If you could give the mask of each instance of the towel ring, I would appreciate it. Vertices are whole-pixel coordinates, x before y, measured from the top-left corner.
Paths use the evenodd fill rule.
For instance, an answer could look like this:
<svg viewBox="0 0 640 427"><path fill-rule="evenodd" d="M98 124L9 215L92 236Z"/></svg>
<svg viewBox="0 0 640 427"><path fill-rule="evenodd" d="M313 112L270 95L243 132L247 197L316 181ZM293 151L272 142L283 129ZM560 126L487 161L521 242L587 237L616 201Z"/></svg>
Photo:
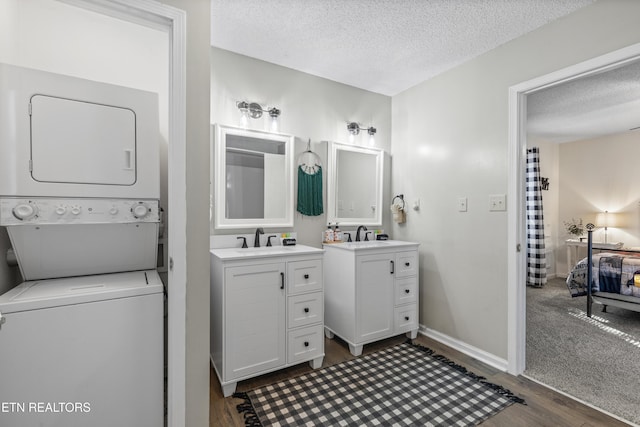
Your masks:
<svg viewBox="0 0 640 427"><path fill-rule="evenodd" d="M404 210L406 205L403 194L399 194L401 195L396 195L392 200L392 205L394 205L396 199L400 199L402 202L402 210Z"/></svg>

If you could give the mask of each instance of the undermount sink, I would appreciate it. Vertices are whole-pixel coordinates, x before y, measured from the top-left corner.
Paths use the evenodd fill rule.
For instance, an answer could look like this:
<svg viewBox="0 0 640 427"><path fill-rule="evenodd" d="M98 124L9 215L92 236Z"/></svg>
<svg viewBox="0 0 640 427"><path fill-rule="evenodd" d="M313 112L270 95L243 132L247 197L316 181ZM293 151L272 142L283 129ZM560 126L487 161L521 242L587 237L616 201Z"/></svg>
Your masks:
<svg viewBox="0 0 640 427"><path fill-rule="evenodd" d="M384 250L397 248L401 247L406 246L416 245L416 243L397 240L373 240L371 241L365 241L349 242L326 245L328 247L333 247L338 248L349 251L372 250L380 249Z"/></svg>
<svg viewBox="0 0 640 427"><path fill-rule="evenodd" d="M266 253L264 254L271 253L286 252L291 250L294 246L272 246L268 247L261 247L239 248L235 251L242 254L249 254L249 253L253 254Z"/></svg>
<svg viewBox="0 0 640 427"><path fill-rule="evenodd" d="M343 245L345 245L349 248L357 249L358 248L374 248L387 246L389 243L386 241L360 241L356 242L351 242L343 243Z"/></svg>
<svg viewBox="0 0 640 427"><path fill-rule="evenodd" d="M268 246L243 248L238 247L218 248L209 249L212 255L221 259L228 260L242 260L256 258L267 257L291 256L298 255L315 254L324 251L321 249L303 245L286 246L278 245L267 247Z"/></svg>

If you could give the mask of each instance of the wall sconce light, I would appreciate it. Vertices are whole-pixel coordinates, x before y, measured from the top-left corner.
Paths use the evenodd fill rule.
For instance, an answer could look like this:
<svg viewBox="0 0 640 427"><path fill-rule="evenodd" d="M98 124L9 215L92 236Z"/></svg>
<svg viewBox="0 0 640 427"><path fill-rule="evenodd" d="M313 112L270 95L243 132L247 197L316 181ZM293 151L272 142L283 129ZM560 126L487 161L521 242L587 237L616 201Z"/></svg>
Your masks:
<svg viewBox="0 0 640 427"><path fill-rule="evenodd" d="M366 130L369 135L369 145L374 145L374 137L378 129L372 126L368 128L361 128L359 124L355 122L349 122L347 125L347 129L349 133L349 139L351 143L353 143L355 136L359 134L361 130Z"/></svg>
<svg viewBox="0 0 640 427"><path fill-rule="evenodd" d="M249 118L258 119L262 117L263 113L268 113L271 119L270 127L272 131L278 131L278 118L281 114L281 110L275 107L268 109L263 108L260 104L252 102L251 103L244 101L239 101L235 104L241 113L241 126L247 128Z"/></svg>

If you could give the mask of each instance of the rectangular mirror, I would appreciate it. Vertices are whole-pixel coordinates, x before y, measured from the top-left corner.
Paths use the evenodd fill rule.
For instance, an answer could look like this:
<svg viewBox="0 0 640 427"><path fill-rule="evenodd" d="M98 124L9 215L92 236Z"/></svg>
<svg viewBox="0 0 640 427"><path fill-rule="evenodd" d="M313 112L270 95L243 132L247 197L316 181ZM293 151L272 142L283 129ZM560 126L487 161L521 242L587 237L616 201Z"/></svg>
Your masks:
<svg viewBox="0 0 640 427"><path fill-rule="evenodd" d="M381 208L382 204L383 172L383 151L375 148L368 148L337 143L331 141L328 145L329 157L328 192L328 221L333 223L337 222L341 225L366 225L377 226L382 225L382 215Z"/></svg>
<svg viewBox="0 0 640 427"><path fill-rule="evenodd" d="M214 136L212 150L214 158L211 176L212 182L213 220L215 229L269 227L293 227L293 137L288 135L243 129L216 124L212 132Z"/></svg>

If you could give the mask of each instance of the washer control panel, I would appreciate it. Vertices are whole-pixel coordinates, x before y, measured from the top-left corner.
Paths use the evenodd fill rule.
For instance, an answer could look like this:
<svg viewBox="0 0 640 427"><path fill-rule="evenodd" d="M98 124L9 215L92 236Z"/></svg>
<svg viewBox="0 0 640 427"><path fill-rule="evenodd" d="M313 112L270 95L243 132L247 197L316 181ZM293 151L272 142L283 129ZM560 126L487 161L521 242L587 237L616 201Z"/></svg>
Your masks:
<svg viewBox="0 0 640 427"><path fill-rule="evenodd" d="M98 199L64 199L42 198L0 198L0 226L6 226L28 224L93 224L116 223L159 223L159 200Z"/></svg>

